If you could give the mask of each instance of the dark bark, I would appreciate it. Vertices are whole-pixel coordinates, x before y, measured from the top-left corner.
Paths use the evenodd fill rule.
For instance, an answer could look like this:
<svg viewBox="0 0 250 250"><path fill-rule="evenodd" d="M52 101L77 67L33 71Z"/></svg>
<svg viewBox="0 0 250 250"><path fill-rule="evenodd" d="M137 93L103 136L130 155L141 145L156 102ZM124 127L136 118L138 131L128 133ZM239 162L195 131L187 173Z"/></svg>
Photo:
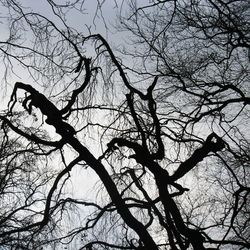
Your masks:
<svg viewBox="0 0 250 250"><path fill-rule="evenodd" d="M170 178L173 181L175 181L182 177L192 169L207 156L210 152L214 152L215 153L223 149L225 145L223 141L217 134L213 133L207 137L207 138L202 147L199 148L195 150L191 157L182 163L180 165L176 171ZM215 141L212 140L215 139Z"/></svg>

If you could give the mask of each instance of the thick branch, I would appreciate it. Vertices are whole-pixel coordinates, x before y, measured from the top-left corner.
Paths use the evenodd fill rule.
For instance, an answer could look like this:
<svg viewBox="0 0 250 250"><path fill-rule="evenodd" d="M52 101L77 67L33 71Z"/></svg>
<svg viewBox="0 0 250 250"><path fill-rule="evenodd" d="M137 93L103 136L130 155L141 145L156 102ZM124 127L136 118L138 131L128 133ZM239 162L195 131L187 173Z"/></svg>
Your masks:
<svg viewBox="0 0 250 250"><path fill-rule="evenodd" d="M44 140L40 138L33 134L29 134L24 132L20 129L18 127L14 126L10 120L3 116L0 116L0 120L2 120L4 124L8 125L14 132L30 141L35 143L40 144L47 146L58 148L58 149L63 147L62 146L66 143L62 140L58 141L50 141Z"/></svg>
<svg viewBox="0 0 250 250"><path fill-rule="evenodd" d="M191 157L184 162L180 164L179 168L176 171L170 178L173 181L175 181L182 177L197 165L197 163L201 162L210 152L214 152L214 153L221 150L225 147L224 141L216 134L215 133L211 133L207 138L202 147L195 150Z"/></svg>
<svg viewBox="0 0 250 250"><path fill-rule="evenodd" d="M63 121L63 118L61 113L59 109L41 93L40 93L30 85L29 84L25 84L21 82L16 82L14 89L11 96L9 104L10 108L10 114L12 114L12 110L17 100L17 91L20 89L25 91L29 93L30 95L23 100L22 104L25 110L29 112L29 114L31 114L33 106L37 108L39 108L43 115L47 116L46 123L55 127L57 133L58 133L63 137L64 135L67 136L70 134L74 134L76 133L74 129L71 125L66 122ZM13 101L12 105L10 107L10 103Z"/></svg>
<svg viewBox="0 0 250 250"><path fill-rule="evenodd" d="M100 161L99 161L90 153L88 149L81 144L75 137L72 136L67 138L67 142L79 153L81 158L94 170L101 180L110 196L117 209L118 212L121 216L127 225L135 231L148 249L154 250L158 249L154 241L143 225L133 216L127 207L124 201L119 193L115 184L107 171Z"/></svg>
<svg viewBox="0 0 250 250"><path fill-rule="evenodd" d="M64 108L60 110L61 114L65 114L68 112L70 112L70 110L75 103L77 98L79 94L83 92L89 83L91 78L91 71L90 67L91 59L86 58L82 57L80 57L80 61L78 67L81 67L82 62L84 62L85 68L85 78L83 84L78 88L74 90L73 91L73 92L70 99L67 104Z"/></svg>
<svg viewBox="0 0 250 250"><path fill-rule="evenodd" d="M158 147L157 152L151 155L154 159L157 159L162 160L164 157L165 153L164 146L161 136L161 128L159 120L156 113L156 103L153 97L153 90L156 85L158 78L156 76L152 84L148 89L147 91L148 105L151 116L152 116L155 128L155 134L156 140Z"/></svg>

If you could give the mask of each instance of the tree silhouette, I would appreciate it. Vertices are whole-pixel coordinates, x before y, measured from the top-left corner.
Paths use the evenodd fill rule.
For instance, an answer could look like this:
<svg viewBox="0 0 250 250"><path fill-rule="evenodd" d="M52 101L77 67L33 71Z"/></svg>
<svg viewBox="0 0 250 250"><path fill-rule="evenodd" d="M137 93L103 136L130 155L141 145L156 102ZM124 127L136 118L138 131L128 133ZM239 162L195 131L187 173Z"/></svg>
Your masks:
<svg viewBox="0 0 250 250"><path fill-rule="evenodd" d="M139 6L138 1L124 1L120 7L116 0L112 3L117 11L116 34L125 34L123 49L116 48L101 34L93 32L91 27L72 28L69 19L75 15L85 15L85 1L76 0L58 4L54 1L45 1L54 15L49 18L13 0L8 2L0 1L2 8L8 12L9 32L7 39L0 42L1 55L5 66L4 81L9 84L12 73L18 74L20 69L29 75L29 82L24 78L9 88L7 83L8 105L1 111L0 184L0 244L3 249L101 249L145 249L149 250L168 249L176 250L229 249L250 249L249 168L249 133L248 129L250 96L249 90L250 6L247 1L221 1L217 0L191 1L148 1ZM94 23L100 15L105 22L105 2L97 1ZM87 188L86 181L90 185L93 178L97 183Z"/></svg>

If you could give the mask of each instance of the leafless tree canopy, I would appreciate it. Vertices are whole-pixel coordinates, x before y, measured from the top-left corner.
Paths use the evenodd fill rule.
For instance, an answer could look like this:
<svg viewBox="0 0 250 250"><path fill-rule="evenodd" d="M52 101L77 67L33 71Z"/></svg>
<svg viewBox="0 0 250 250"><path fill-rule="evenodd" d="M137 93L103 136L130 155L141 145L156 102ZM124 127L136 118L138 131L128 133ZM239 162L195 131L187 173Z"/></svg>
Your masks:
<svg viewBox="0 0 250 250"><path fill-rule="evenodd" d="M3 102L0 114L0 249L84 249L88 250L103 249L179 250L250 249L250 143L250 119L250 4L248 0L152 0L96 1L76 0L66 1L44 0L38 9L32 1L0 0L1 12L0 25L5 27L0 43L2 81L1 85ZM94 10L91 25L86 21L90 6ZM113 18L111 25L109 16L112 11ZM99 26L103 32L96 32Z"/></svg>

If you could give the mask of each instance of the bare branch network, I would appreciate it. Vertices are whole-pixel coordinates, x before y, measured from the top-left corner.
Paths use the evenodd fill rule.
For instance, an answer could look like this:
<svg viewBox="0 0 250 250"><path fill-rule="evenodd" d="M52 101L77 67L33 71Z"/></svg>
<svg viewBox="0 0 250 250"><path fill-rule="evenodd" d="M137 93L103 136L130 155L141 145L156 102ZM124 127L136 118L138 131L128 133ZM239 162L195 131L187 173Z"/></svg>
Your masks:
<svg viewBox="0 0 250 250"><path fill-rule="evenodd" d="M7 26L0 41L0 54L2 61L2 94L3 105L0 114L0 250L17 249L80 249L92 250L99 249L182 250L250 249L250 153L249 134L250 88L250 3L246 0L145 1L128 0L122 1L62 1L44 0L38 5L14 0L6 1L0 0L1 12L1 23ZM88 18L94 7L91 25Z"/></svg>

